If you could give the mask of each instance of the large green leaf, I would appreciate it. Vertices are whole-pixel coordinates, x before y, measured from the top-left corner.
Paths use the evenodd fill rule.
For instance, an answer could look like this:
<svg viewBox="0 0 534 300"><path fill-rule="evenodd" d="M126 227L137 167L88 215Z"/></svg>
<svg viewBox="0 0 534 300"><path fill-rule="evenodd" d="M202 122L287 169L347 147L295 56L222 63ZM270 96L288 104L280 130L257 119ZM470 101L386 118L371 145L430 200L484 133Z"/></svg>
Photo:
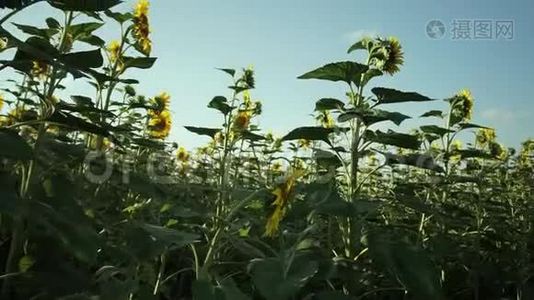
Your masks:
<svg viewBox="0 0 534 300"><path fill-rule="evenodd" d="M439 136L443 136L448 133L453 133L454 131L435 125L424 125L426 126L421 126L420 128L422 132L427 133L435 134Z"/></svg>
<svg viewBox="0 0 534 300"><path fill-rule="evenodd" d="M386 145L390 145L399 147L404 148L417 150L421 147L421 142L417 135L413 135L395 132L390 130L387 132L381 132L380 130L374 131L367 130L364 135L365 139L369 141Z"/></svg>
<svg viewBox="0 0 534 300"><path fill-rule="evenodd" d="M283 300L290 299L295 296L298 292L318 271L318 262L311 261L298 257L292 263L288 269L284 262L277 258L257 259L253 260L249 266L254 284L258 289L261 295L267 300ZM286 267L288 270L286 273Z"/></svg>
<svg viewBox="0 0 534 300"><path fill-rule="evenodd" d="M154 64L156 62L157 58L153 57L124 57L123 60L125 69L126 68L132 68L147 69L151 68Z"/></svg>
<svg viewBox="0 0 534 300"><path fill-rule="evenodd" d="M23 138L14 131L6 129L0 129L0 157L5 157L18 160L31 160L33 156L32 149Z"/></svg>
<svg viewBox="0 0 534 300"><path fill-rule="evenodd" d="M340 100L332 98L322 98L316 102L315 109L315 111L322 111L338 109L340 110L344 110L344 102Z"/></svg>
<svg viewBox="0 0 534 300"><path fill-rule="evenodd" d="M33 26L21 24L14 23L12 24L18 28L18 29L27 34L44 38L44 39L48 39L53 35L58 32L56 29L44 28L38 28Z"/></svg>
<svg viewBox="0 0 534 300"><path fill-rule="evenodd" d="M419 299L423 300L432 299L444 299L441 288L439 273L427 254L421 249L405 240L401 240L398 233L391 233L377 230L369 233L367 237L369 252L374 262L380 265L391 274L391 280L398 280L411 294L411 299Z"/></svg>
<svg viewBox="0 0 534 300"><path fill-rule="evenodd" d="M434 117L443 118L444 116L442 111L440 110L431 110L429 111L424 113L419 117Z"/></svg>
<svg viewBox="0 0 534 300"><path fill-rule="evenodd" d="M404 102L419 102L432 101L435 100L428 97L415 92L405 92L393 89L380 87L376 87L371 90L377 98L379 104L399 103Z"/></svg>
<svg viewBox="0 0 534 300"><path fill-rule="evenodd" d="M217 128L210 128L200 127L188 126L184 126L184 128L191 132L195 133L199 135L204 135L209 136L213 138L217 133L221 131L221 129Z"/></svg>
<svg viewBox="0 0 534 300"><path fill-rule="evenodd" d="M344 62L340 62L328 64L298 77L300 79L316 79L332 81L343 81L347 83L355 82L359 82L361 75L368 70L368 66L354 62L348 61Z"/></svg>
<svg viewBox="0 0 534 300"><path fill-rule="evenodd" d="M208 107L211 108L215 109L226 115L231 111L232 111L232 107L228 104L226 97L222 96L216 96L209 102Z"/></svg>
<svg viewBox="0 0 534 300"><path fill-rule="evenodd" d="M385 121L390 121L399 126L404 120L412 118L408 116L398 112L391 112L383 110L375 109L365 110L357 109L353 109L343 113L338 116L338 122L345 122L355 118L359 119L367 126L377 123Z"/></svg>
<svg viewBox="0 0 534 300"><path fill-rule="evenodd" d="M100 49L94 49L96 50L85 51L70 53L63 55L62 59L65 64L71 67L80 69L97 68L101 67L103 64L103 58Z"/></svg>
<svg viewBox="0 0 534 300"><path fill-rule="evenodd" d="M47 0L51 5L59 9L66 11L103 11L108 9L122 2L121 0L93 0L89 1L71 0Z"/></svg>
<svg viewBox="0 0 534 300"><path fill-rule="evenodd" d="M400 155L389 153L382 153L386 158L386 164L399 164L411 166L431 170L437 172L444 172L444 170L441 166L437 165L435 161L432 156L424 154L413 153L404 155Z"/></svg>
<svg viewBox="0 0 534 300"><path fill-rule="evenodd" d="M161 242L169 246L173 246L178 248L197 242L199 238L199 236L195 234L180 231L169 228L154 225L146 224L141 224L141 228L153 237L157 241Z"/></svg>
<svg viewBox="0 0 534 300"><path fill-rule="evenodd" d="M283 141L303 139L313 141L320 140L330 144L330 139L329 141L328 136L336 130L334 128L314 127L301 127L293 130L286 135L282 139Z"/></svg>

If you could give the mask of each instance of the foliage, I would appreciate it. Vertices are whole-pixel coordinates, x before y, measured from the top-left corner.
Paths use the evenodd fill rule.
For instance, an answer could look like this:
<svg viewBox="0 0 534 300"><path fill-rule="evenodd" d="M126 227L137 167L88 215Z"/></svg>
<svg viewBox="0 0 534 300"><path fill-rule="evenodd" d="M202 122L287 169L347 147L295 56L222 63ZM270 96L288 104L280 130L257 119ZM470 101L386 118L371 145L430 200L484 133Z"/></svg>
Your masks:
<svg viewBox="0 0 534 300"><path fill-rule="evenodd" d="M14 76L2 85L0 127L0 262L5 268L1 276L1 299L434 299L532 299L532 247L534 140L526 141L519 151L502 147L493 128L471 123L475 99L467 89L445 99L446 109L435 109L420 116L421 122L434 121L409 132L377 128L387 121L392 129L414 116L386 109L391 104L416 105L436 99L418 93L383 87L369 87L374 78L397 74L404 61L402 46L396 38L365 38L351 46L348 53L362 52L366 60L328 63L299 77L342 84L347 88L346 99L320 98L315 105L316 124L294 128L281 137L261 131L256 120L262 114L262 102L252 98L256 82L253 68L219 70L230 82L228 94L213 97L206 105L220 117L220 127L209 128L197 123L184 128L211 141L193 152L167 140L172 128L171 96L165 92L149 98L138 93L137 80L128 77L130 68L151 69L153 63L148 1L140 0L130 12L110 11L116 0L92 7L69 6L75 2L50 1L51 6L64 10L64 22L49 17L44 28L15 23L15 27L29 37L24 40L0 27L4 50L13 49L14 58L2 62L2 69ZM105 21L116 25L120 38L106 43L97 33ZM88 83L94 88L94 95L81 95L64 85L71 79ZM9 3L10 8L29 9L31 2ZM460 133L476 132L472 139L460 143ZM0 21L1 25L18 11L13 11Z"/></svg>

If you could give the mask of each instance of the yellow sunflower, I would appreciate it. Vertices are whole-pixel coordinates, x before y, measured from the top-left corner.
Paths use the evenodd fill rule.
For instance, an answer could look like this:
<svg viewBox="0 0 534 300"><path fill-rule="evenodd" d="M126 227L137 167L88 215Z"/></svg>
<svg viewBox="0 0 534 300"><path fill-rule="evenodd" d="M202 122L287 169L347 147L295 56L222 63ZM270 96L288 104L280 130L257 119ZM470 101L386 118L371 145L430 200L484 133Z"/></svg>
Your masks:
<svg viewBox="0 0 534 300"><path fill-rule="evenodd" d="M274 209L268 217L265 228L265 235L271 237L277 234L279 229L279 225L284 216L287 209L288 204L292 194L296 183L298 179L304 175L303 170L295 170L287 177L288 178L273 191L272 190L272 194L276 197L274 201L271 205L275 207Z"/></svg>
<svg viewBox="0 0 534 300"><path fill-rule="evenodd" d="M326 128L333 128L335 125L335 121L330 112L328 111L323 111L317 116L316 120L317 119L320 125Z"/></svg>
<svg viewBox="0 0 534 300"><path fill-rule="evenodd" d="M239 131L247 129L249 127L251 118L252 117L250 112L248 111L240 111L235 118L234 123L233 125L235 130Z"/></svg>
<svg viewBox="0 0 534 300"><path fill-rule="evenodd" d="M474 104L474 99L470 90L466 89L462 89L454 98L455 108L458 112L460 115L462 120L465 121L470 121L472 117L473 110Z"/></svg>
<svg viewBox="0 0 534 300"><path fill-rule="evenodd" d="M387 59L386 59L382 68L384 72L389 73L387 74L392 75L400 70L400 66L404 64L404 54L400 42L397 38L393 37L389 37L386 41Z"/></svg>
<svg viewBox="0 0 534 300"><path fill-rule="evenodd" d="M494 129L490 128L482 128L477 132L476 139L477 143L482 147L485 147L489 143L495 141L496 137L496 134Z"/></svg>
<svg viewBox="0 0 534 300"><path fill-rule="evenodd" d="M298 147L301 148L306 149L310 148L311 144L311 141L306 139L299 139L298 142Z"/></svg>
<svg viewBox="0 0 534 300"><path fill-rule="evenodd" d="M172 125L170 113L167 109L158 114L154 113L149 113L150 117L148 127L150 136L157 139L165 139L169 135L171 128L171 123Z"/></svg>
<svg viewBox="0 0 534 300"><path fill-rule="evenodd" d="M121 50L121 44L119 41L115 40L114 40L108 45L107 50L110 56L111 63L119 62L118 63L118 64L122 64Z"/></svg>
<svg viewBox="0 0 534 300"><path fill-rule="evenodd" d="M150 55L152 44L149 36L150 34L150 27L148 18L149 6L150 5L148 0L140 0L136 5L134 11L134 27L132 32L133 36L136 41L140 51L146 55Z"/></svg>
<svg viewBox="0 0 534 300"><path fill-rule="evenodd" d="M182 162L187 162L189 159L189 154L187 150L183 147L180 147L178 150L176 155L178 160Z"/></svg>
<svg viewBox="0 0 534 300"><path fill-rule="evenodd" d="M168 93L164 92L157 96L152 99L151 98L152 107L153 105L153 110L155 113L159 113L169 109L170 100L171 96Z"/></svg>
<svg viewBox="0 0 534 300"><path fill-rule="evenodd" d="M507 149L500 144L496 142L490 142L489 144L489 148L491 155L497 159L501 160L505 160L507 158L508 154L508 153Z"/></svg>

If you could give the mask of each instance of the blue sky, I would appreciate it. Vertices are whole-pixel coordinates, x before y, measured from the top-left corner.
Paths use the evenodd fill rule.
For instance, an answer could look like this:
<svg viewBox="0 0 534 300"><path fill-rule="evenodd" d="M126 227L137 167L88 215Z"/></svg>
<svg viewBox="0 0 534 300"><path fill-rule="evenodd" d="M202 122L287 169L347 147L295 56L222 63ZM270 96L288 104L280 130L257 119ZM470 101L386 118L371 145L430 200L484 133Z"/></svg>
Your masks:
<svg viewBox="0 0 534 300"><path fill-rule="evenodd" d="M418 92L436 98L447 98L463 87L471 89L476 100L474 122L495 127L500 141L507 145L516 146L523 140L534 136L530 120L534 107L530 90L534 80L532 50L534 46L534 3L527 1L439 1L417 0L404 1L294 0L247 1L241 0L216 1L212 0L152 0L151 11L152 36L154 43L153 55L160 58L152 70L131 74L142 81L138 90L150 96L165 90L172 94L173 130L170 139L190 147L197 146L206 141L183 129L183 125L206 126L218 126L221 122L216 113L205 107L214 95L228 95L229 78L214 68L220 67L239 68L253 65L257 75L257 89L252 92L253 98L263 100L264 114L259 120L260 127L281 135L295 127L313 124L312 111L316 100L323 97L343 97L345 90L344 84L295 79L301 74L332 61L353 59L354 55L346 55L346 49L364 34L394 35L400 39L405 51L405 66L395 76L372 82L372 86L383 86ZM510 40L454 40L451 31L452 21L461 20L491 20L514 20L514 38ZM44 5L38 5L15 19L20 22L43 24L45 16L51 12ZM428 104L406 104L393 107L409 115L416 116L428 109L445 109L445 103L439 101ZM432 19L440 19L446 26L445 36L438 40L429 38L424 31L427 24ZM116 29L108 25L101 34L110 38L117 37ZM420 125L419 121L406 121L404 129ZM128 1L117 8L128 9L134 5L134 1ZM80 85L80 89L89 91L87 87Z"/></svg>

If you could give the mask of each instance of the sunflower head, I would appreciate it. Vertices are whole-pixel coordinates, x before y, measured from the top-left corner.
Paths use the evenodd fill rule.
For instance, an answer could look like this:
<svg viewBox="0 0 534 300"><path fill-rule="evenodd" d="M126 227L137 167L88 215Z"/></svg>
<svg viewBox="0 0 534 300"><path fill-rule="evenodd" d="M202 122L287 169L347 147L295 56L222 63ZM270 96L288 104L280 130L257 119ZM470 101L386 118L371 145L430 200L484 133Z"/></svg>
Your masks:
<svg viewBox="0 0 534 300"><path fill-rule="evenodd" d="M246 130L249 126L250 125L251 115L249 111L240 111L237 115L234 120L234 124L233 125L235 130L238 131Z"/></svg>
<svg viewBox="0 0 534 300"><path fill-rule="evenodd" d="M328 110L327 110L320 112L318 116L316 118L318 122L322 127L327 128L331 128L335 127L335 121L331 114Z"/></svg>
<svg viewBox="0 0 534 300"><path fill-rule="evenodd" d="M241 82L245 84L246 88L252 89L255 87L255 83L254 70L252 66L249 66L249 67L243 70L243 74L240 80Z"/></svg>
<svg viewBox="0 0 534 300"><path fill-rule="evenodd" d="M111 43L107 46L107 50L110 56L110 59L112 63L114 63L118 61L120 61L121 57L121 44L119 41L115 40L114 40L110 42Z"/></svg>
<svg viewBox="0 0 534 300"><path fill-rule="evenodd" d="M0 96L0 111L1 111L4 105L5 101L4 97L1 93Z"/></svg>
<svg viewBox="0 0 534 300"><path fill-rule="evenodd" d="M306 149L310 148L311 144L311 141L306 139L299 139L298 142L298 147L301 148Z"/></svg>
<svg viewBox="0 0 534 300"><path fill-rule="evenodd" d="M404 62L404 55L402 47L399 40L394 37L389 37L384 41L386 58L382 66L382 70L390 75L392 75L400 71L400 67Z"/></svg>
<svg viewBox="0 0 534 300"><path fill-rule="evenodd" d="M152 110L156 113L160 113L169 109L170 99L171 98L169 94L165 92L164 92L156 96L152 99L151 98Z"/></svg>
<svg viewBox="0 0 534 300"><path fill-rule="evenodd" d="M133 20L134 26L133 25L132 35L136 42L136 48L142 53L148 56L151 52L152 47L152 43L149 36L150 34L150 27L148 18L149 6L149 2L146 0L140 0L136 5L134 11L134 16Z"/></svg>
<svg viewBox="0 0 534 300"><path fill-rule="evenodd" d="M46 76L48 72L49 67L47 63L43 61L33 61L32 64L32 68L30 71L31 76L32 76L38 79L42 80L46 79Z"/></svg>
<svg viewBox="0 0 534 300"><path fill-rule="evenodd" d="M491 155L497 159L501 160L505 160L507 158L508 154L507 149L505 148L500 144L496 142L490 142L489 144L489 148Z"/></svg>
<svg viewBox="0 0 534 300"><path fill-rule="evenodd" d="M170 113L167 109L158 114L154 113L149 113L149 121L148 126L149 134L152 138L161 139L165 139L169 135L171 128L171 123L172 125Z"/></svg>
<svg viewBox="0 0 534 300"><path fill-rule="evenodd" d="M176 155L178 160L182 162L187 162L189 159L189 154L187 150L183 147L180 147L178 150Z"/></svg>
<svg viewBox="0 0 534 300"><path fill-rule="evenodd" d="M496 134L494 129L490 128L483 128L479 130L478 131L476 137L477 142L480 146L484 147L490 143L491 142L495 141L496 137Z"/></svg>
<svg viewBox="0 0 534 300"><path fill-rule="evenodd" d="M451 98L449 100L452 106L450 120L451 125L453 125L463 121L464 122L470 121L472 117L473 110L474 104L474 99L472 95L470 90L466 89L463 89Z"/></svg>

